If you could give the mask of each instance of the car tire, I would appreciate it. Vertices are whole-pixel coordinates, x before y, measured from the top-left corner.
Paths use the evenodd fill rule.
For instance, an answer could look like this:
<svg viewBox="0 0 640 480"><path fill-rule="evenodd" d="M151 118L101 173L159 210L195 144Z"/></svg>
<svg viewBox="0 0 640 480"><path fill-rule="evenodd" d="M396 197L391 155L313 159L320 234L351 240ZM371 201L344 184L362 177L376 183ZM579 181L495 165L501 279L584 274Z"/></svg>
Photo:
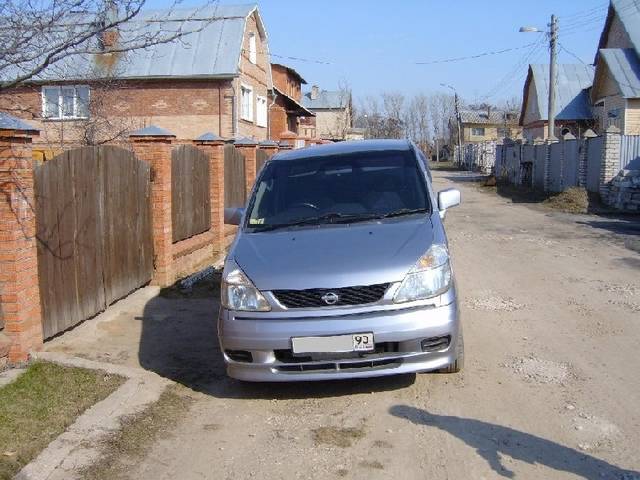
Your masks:
<svg viewBox="0 0 640 480"><path fill-rule="evenodd" d="M447 374L456 373L460 372L464 366L464 341L463 336L462 327L460 327L458 336L457 347L457 356L455 361L446 367L439 370L439 373L443 373Z"/></svg>

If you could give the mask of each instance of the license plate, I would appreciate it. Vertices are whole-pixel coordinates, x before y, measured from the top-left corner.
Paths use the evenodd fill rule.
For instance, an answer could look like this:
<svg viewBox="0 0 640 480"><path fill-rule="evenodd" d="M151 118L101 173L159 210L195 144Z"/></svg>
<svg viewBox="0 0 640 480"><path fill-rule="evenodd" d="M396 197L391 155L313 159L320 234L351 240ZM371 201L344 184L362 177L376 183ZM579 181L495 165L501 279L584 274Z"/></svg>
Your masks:
<svg viewBox="0 0 640 480"><path fill-rule="evenodd" d="M373 351L375 347L373 333L362 333L357 334L317 337L292 337L292 344L293 353L334 353L358 351Z"/></svg>

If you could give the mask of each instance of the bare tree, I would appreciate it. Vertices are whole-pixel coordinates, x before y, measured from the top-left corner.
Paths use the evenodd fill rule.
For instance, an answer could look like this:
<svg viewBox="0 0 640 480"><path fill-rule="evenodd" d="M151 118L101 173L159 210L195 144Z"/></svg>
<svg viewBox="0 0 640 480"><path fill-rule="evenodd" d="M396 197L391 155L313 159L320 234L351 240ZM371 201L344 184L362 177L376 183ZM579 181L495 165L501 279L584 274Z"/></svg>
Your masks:
<svg viewBox="0 0 640 480"><path fill-rule="evenodd" d="M146 0L58 0L51 2L44 0L0 0L0 91L18 86L37 77L47 70L56 72L58 77L63 78L72 62L76 71L87 55L104 54L116 55L179 39L186 34L201 30L207 23L207 16L198 14L202 9L198 9L190 18L194 22L165 22L172 14L179 0L161 15L147 19L157 28L142 28L133 20L139 15ZM210 2L203 9L211 7ZM187 30L183 25L190 25Z"/></svg>

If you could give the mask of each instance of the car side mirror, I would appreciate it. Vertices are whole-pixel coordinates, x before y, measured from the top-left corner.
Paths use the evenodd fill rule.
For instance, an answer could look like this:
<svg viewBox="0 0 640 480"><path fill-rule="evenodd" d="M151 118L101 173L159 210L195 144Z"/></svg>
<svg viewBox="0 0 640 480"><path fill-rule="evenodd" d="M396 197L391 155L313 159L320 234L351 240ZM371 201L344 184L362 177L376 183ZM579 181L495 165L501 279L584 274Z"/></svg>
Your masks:
<svg viewBox="0 0 640 480"><path fill-rule="evenodd" d="M245 209L243 208L224 208L224 223L231 225L240 225Z"/></svg>
<svg viewBox="0 0 640 480"><path fill-rule="evenodd" d="M461 200L461 194L459 190L452 188L451 188L440 191L438 194L438 207L441 219L444 219L447 209L456 206L460 204Z"/></svg>

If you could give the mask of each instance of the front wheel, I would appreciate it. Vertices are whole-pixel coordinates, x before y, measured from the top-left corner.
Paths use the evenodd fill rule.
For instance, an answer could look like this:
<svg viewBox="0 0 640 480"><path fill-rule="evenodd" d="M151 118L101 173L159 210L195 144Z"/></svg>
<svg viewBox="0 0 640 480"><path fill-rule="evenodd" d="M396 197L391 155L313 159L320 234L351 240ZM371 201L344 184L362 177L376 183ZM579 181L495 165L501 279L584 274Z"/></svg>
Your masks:
<svg viewBox="0 0 640 480"><path fill-rule="evenodd" d="M447 374L460 372L464 366L464 344L462 328L460 325L457 344L457 356L455 361L446 367L439 370L439 373L447 373Z"/></svg>

